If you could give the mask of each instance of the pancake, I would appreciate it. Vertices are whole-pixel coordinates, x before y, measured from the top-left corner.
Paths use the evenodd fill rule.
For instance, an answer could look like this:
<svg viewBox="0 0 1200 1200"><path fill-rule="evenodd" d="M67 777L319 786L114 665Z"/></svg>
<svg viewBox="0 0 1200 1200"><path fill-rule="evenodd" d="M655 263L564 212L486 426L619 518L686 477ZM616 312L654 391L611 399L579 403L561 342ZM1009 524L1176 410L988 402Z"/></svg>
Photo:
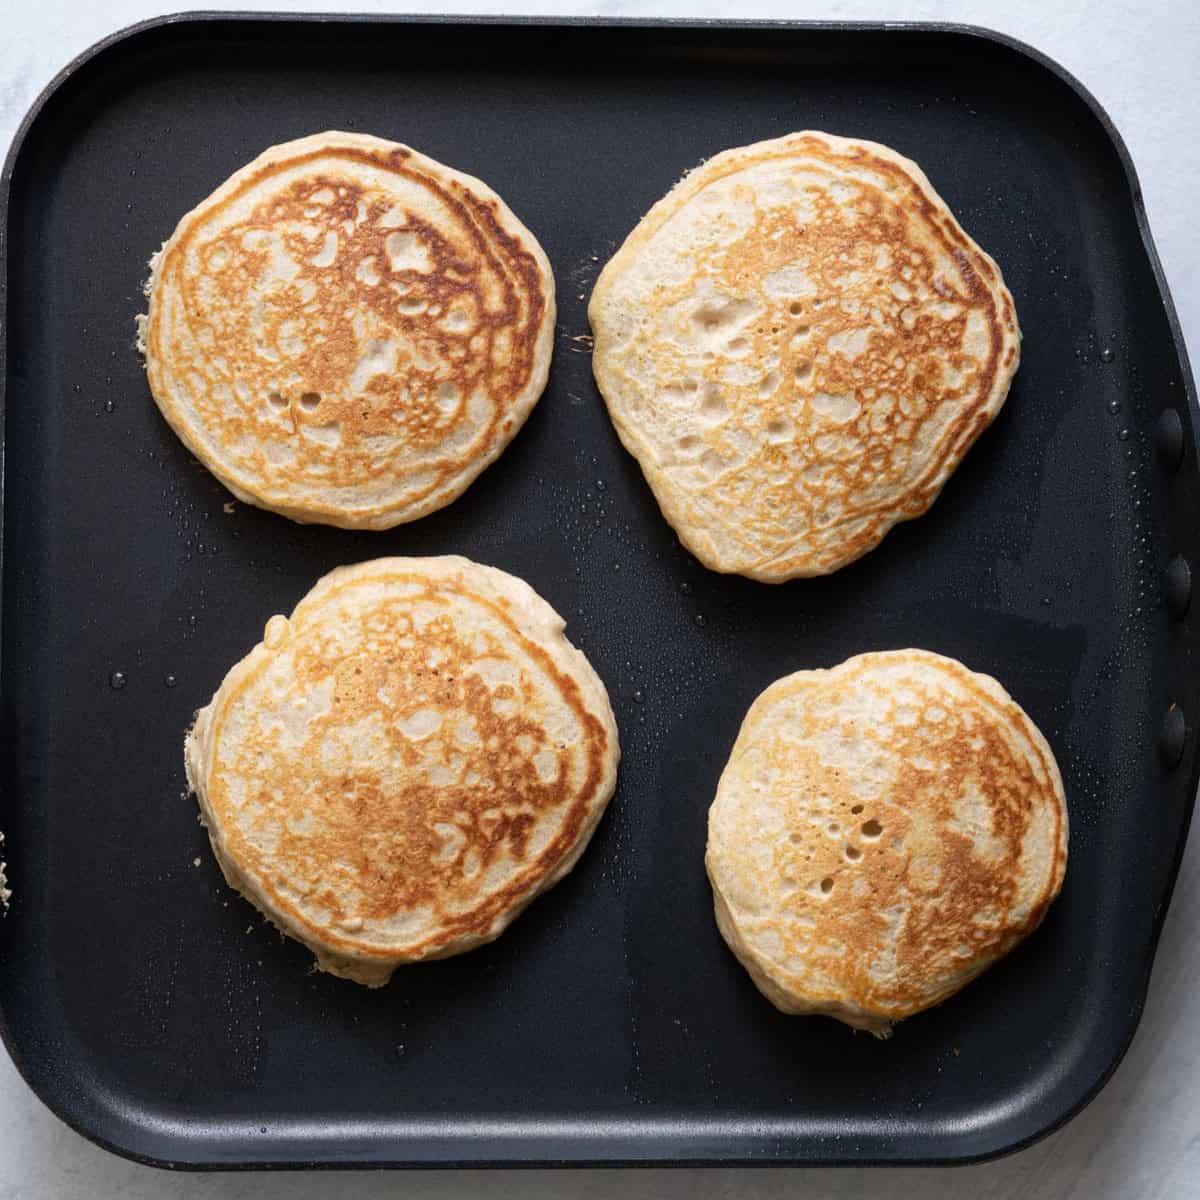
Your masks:
<svg viewBox="0 0 1200 1200"><path fill-rule="evenodd" d="M750 707L710 809L706 860L720 932L762 993L784 1013L827 1015L882 1037L899 1020L947 999L1037 928L1061 887L1066 864L1068 823L1062 782L1053 754L1035 725L996 681L937 654L910 649L856 656L830 671L801 671L774 682Z"/></svg>
<svg viewBox="0 0 1200 1200"><path fill-rule="evenodd" d="M686 547L709 568L771 582L830 573L875 547L896 522L923 514L975 439L999 412L1018 364L1020 336L1013 303L996 263L967 236L917 165L880 144L804 132L720 153L687 176L651 209L602 271L590 301L595 376L621 440L639 462L664 514Z"/></svg>
<svg viewBox="0 0 1200 1200"><path fill-rule="evenodd" d="M546 384L556 311L552 270L538 242L488 186L401 145L361 134L329 132L274 146L238 172L184 218L151 263L148 315L139 319L139 339L154 400L179 437L237 498L300 521L382 530L421 517L451 502L500 454L532 410Z"/></svg>
<svg viewBox="0 0 1200 1200"><path fill-rule="evenodd" d="M271 617L261 642L229 672L210 704L199 712L184 747L189 785L197 795L215 855L227 880L281 929L313 950L320 969L373 987L385 984L398 964L456 954L495 939L532 899L566 876L583 852L614 789L619 748L606 690L584 655L566 640L563 620L527 584L499 570L451 556L434 558L387 558L335 570L319 581L289 617Z"/></svg>

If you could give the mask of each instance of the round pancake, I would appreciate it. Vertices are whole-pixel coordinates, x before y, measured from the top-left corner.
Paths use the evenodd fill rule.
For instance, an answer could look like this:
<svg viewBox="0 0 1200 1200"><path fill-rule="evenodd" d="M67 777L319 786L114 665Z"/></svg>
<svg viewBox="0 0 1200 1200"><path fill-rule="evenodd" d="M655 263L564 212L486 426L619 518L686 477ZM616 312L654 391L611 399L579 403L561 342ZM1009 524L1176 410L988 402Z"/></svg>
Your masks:
<svg viewBox="0 0 1200 1200"><path fill-rule="evenodd" d="M909 649L854 657L832 670L799 671L768 686L749 709L710 810L706 860L720 932L763 994L783 1012L831 1016L884 1037L894 1022L938 1003L958 990L1037 927L1062 884L1067 854L1067 815L1061 778L1050 747L1030 719L995 680L933 653Z"/></svg>
<svg viewBox="0 0 1200 1200"><path fill-rule="evenodd" d="M708 568L769 582L830 573L875 547L896 522L923 514L973 442L999 411L1018 363L1020 336L1013 303L996 263L967 236L916 164L877 143L805 132L720 153L687 176L645 216L601 273L590 302L595 377L624 446L637 458L664 514L683 542Z"/></svg>
<svg viewBox="0 0 1200 1200"><path fill-rule="evenodd" d="M451 502L498 456L525 420L545 387L552 348L555 311L553 272L538 242L488 186L402 145L360 134L329 132L274 146L237 173L185 217L151 263L148 316L139 319L139 340L155 402L183 442L238 498L300 521L379 530L421 517Z"/></svg>
<svg viewBox="0 0 1200 1200"><path fill-rule="evenodd" d="M606 690L583 654L566 641L563 620L527 584L501 571L451 556L434 558L387 558L335 570L319 581L289 617L271 617L261 643L229 672L209 706L200 711L184 747L187 771L224 876L282 930L311 948L322 970L374 987L386 983L397 964L458 953L495 939L529 902L569 873L588 842L614 789L619 748Z"/></svg>

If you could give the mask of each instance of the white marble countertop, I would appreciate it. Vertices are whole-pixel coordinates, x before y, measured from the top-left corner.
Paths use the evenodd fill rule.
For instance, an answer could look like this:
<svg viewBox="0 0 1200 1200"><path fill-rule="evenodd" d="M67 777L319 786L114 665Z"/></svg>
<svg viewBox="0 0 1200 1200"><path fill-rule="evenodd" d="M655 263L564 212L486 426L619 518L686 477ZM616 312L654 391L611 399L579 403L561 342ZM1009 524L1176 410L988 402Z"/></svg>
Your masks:
<svg viewBox="0 0 1200 1200"><path fill-rule="evenodd" d="M521 1197L729 1197L950 1197L1115 1200L1173 1200L1200 1195L1200 936L1200 862L1193 838L1167 920L1144 1018L1128 1057L1098 1099L1067 1127L1030 1149L992 1164L949 1170L632 1170L307 1174L174 1175L125 1162L97 1148L62 1125L36 1100L0 1051L0 1200L107 1200L113 1198L286 1197L291 1200L386 1197ZM864 0L655 0L582 0L553 3L435 0L415 5L356 0L247 0L238 4L198 3L196 7L370 12L421 11L866 20L949 20L985 25L1019 37L1052 56L1076 75L1104 105L1127 143L1139 174L1155 239L1193 357L1200 354L1200 245L1194 199L1200 192L1200 81L1200 15L1193 0ZM174 9L151 0L37 0L0 2L0 148L6 148L25 110L50 78L77 53L116 28Z"/></svg>

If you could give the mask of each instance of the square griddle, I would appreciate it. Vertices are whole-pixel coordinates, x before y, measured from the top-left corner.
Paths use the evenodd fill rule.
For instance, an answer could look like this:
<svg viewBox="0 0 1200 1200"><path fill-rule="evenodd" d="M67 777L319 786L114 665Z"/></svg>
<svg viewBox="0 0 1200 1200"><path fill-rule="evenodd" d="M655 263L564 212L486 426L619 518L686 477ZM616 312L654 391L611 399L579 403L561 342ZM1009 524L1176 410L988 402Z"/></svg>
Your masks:
<svg viewBox="0 0 1200 1200"><path fill-rule="evenodd" d="M981 30L941 26L743 25L199 15L141 24L96 46L56 78L23 124L3 173L4 432L0 807L14 900L0 927L0 1031L22 1074L54 1112L95 1141L138 1160L181 1167L620 1163L958 1163L1021 1147L1077 1112L1115 1069L1136 1027L1196 794L1200 679L1190 575L1200 550L1196 398L1128 155L1098 104L1059 68L1028 48ZM585 303L599 266L681 173L721 149L809 127L879 140L918 160L967 229L1002 265L1024 328L1023 362L1007 404L924 518L898 527L875 552L830 577L773 587L707 572L681 548L611 426L590 374ZM311 972L308 952L279 936L223 884L183 782L182 733L231 665L328 569L373 556L458 552L522 576L555 606L609 687L625 749L617 795L578 869L493 944L456 959L403 969L379 992ZM490 182L542 241L557 275L561 323L549 385L528 426L457 503L384 534L299 526L229 500L159 418L132 341L148 257L187 210L265 146L329 127L401 140ZM999 678L1047 734L1065 775L1072 829L1066 889L1035 936L965 991L879 1042L824 1020L783 1017L760 996L718 936L702 862L707 806L747 705L780 674L909 644L940 651Z"/></svg>

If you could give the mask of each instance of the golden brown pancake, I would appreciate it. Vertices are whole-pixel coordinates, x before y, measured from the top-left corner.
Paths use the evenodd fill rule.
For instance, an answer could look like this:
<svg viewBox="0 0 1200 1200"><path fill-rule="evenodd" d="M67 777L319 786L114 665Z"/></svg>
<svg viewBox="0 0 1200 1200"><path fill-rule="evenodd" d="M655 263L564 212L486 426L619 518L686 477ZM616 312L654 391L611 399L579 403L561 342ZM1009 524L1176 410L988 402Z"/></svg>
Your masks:
<svg viewBox="0 0 1200 1200"><path fill-rule="evenodd" d="M240 499L303 521L379 530L423 516L451 502L497 457L526 419L545 386L552 347L555 309L552 271L539 243L487 185L399 144L359 134L329 132L271 147L185 216L152 263L148 316L139 319L139 337L155 402L189 449Z"/></svg>
<svg viewBox="0 0 1200 1200"><path fill-rule="evenodd" d="M710 810L707 861L719 930L765 996L783 1012L824 1014L885 1037L894 1022L945 1000L1037 928L1062 885L1067 856L1067 815L1061 778L1051 749L1031 720L995 680L936 654L911 649L856 656L830 671L799 671L767 687L748 712Z"/></svg>
<svg viewBox="0 0 1200 1200"><path fill-rule="evenodd" d="M383 985L399 963L458 954L495 938L529 902L570 872L590 838L614 789L619 753L616 728L604 686L582 653L566 641L562 619L526 583L497 569L451 557L382 559L336 570L319 581L289 617L271 617L261 643L231 670L187 737L186 767L225 877L285 932L311 948L321 969L372 986Z"/></svg>
<svg viewBox="0 0 1200 1200"><path fill-rule="evenodd" d="M689 174L645 216L602 272L589 304L596 380L624 445L638 460L661 508L686 547L709 568L771 582L832 572L875 547L896 522L924 514L970 446L1001 408L1018 363L1020 338L1013 303L996 263L967 236L916 164L880 144L806 131L720 153Z"/></svg>

